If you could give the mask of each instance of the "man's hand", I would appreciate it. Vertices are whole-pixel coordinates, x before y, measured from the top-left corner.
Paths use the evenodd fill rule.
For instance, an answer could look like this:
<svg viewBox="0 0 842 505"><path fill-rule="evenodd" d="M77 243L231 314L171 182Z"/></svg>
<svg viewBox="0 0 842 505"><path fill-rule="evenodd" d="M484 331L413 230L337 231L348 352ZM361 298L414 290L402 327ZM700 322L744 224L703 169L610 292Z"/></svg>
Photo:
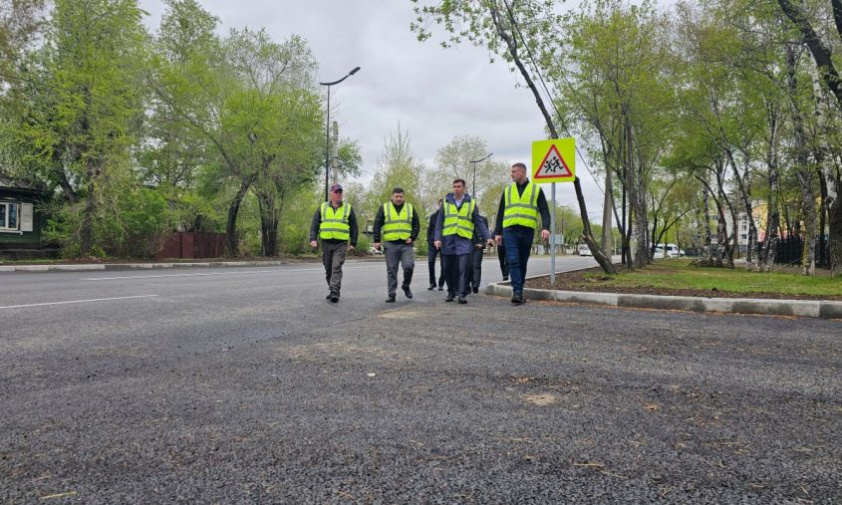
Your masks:
<svg viewBox="0 0 842 505"><path fill-rule="evenodd" d="M406 241L407 246L408 245L411 245L413 242L414 241L410 238L409 237Z"/></svg>
<svg viewBox="0 0 842 505"><path fill-rule="evenodd" d="M310 240L310 246L313 248L317 248L318 246L318 244L316 240L312 240L311 242Z"/></svg>
<svg viewBox="0 0 842 505"><path fill-rule="evenodd" d="M544 229L541 233L541 236L543 240L548 240L550 236L550 234L549 230Z"/></svg>
<svg viewBox="0 0 842 505"><path fill-rule="evenodd" d="M493 239L489 238L486 243L489 247L493 247L495 245L495 241Z"/></svg>
<svg viewBox="0 0 842 505"><path fill-rule="evenodd" d="M349 245L348 249L351 251L355 251L356 249L354 245Z"/></svg>
<svg viewBox="0 0 842 505"><path fill-rule="evenodd" d="M376 242L372 244L375 250L380 250L381 246L381 244L380 242Z"/></svg>
<svg viewBox="0 0 842 505"><path fill-rule="evenodd" d="M436 249L441 249L442 245L442 241L441 240L437 240L433 242Z"/></svg>
<svg viewBox="0 0 842 505"><path fill-rule="evenodd" d="M497 235L496 238L496 242L498 246L502 246L503 244L503 239L502 235Z"/></svg>
<svg viewBox="0 0 842 505"><path fill-rule="evenodd" d="M481 243L477 243L473 246L477 249L481 249L483 248L483 244Z"/></svg>

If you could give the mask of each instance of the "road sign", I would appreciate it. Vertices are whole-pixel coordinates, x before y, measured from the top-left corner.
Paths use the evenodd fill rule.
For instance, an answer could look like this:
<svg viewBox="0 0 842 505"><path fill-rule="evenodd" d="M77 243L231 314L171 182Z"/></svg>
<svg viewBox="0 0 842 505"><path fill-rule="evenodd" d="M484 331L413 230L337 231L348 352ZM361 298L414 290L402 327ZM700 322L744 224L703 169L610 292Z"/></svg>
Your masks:
<svg viewBox="0 0 842 505"><path fill-rule="evenodd" d="M532 153L532 180L536 183L571 182L575 180L575 138L564 138L533 142Z"/></svg>

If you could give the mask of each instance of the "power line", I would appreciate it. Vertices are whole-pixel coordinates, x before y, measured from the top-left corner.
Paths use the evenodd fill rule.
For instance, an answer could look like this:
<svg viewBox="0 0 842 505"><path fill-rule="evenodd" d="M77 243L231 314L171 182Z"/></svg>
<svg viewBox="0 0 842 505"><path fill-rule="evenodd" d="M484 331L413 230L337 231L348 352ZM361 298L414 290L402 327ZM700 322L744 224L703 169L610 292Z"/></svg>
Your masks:
<svg viewBox="0 0 842 505"><path fill-rule="evenodd" d="M543 88L546 95L553 107L561 123L562 128L569 137L573 137L564 121L561 114L552 97L544 80L539 68L536 63L528 44L527 44L515 18L512 10L507 0L502 0L506 7L513 29L521 39L522 46L525 48L531 64ZM586 160L578 146L579 145L575 145L575 150L584 163L586 170L594 181L602 194L606 194L597 179L593 174ZM558 61L556 58L556 63L558 66Z"/></svg>

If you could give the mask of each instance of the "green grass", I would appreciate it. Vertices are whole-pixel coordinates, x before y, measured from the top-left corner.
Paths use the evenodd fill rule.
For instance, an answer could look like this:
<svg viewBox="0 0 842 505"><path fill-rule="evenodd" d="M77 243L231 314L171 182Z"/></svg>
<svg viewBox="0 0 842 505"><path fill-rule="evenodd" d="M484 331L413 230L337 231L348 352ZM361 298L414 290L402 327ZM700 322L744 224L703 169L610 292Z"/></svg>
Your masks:
<svg viewBox="0 0 842 505"><path fill-rule="evenodd" d="M585 277L590 281L597 281L604 286L633 287L654 287L672 289L689 289L707 291L720 291L740 293L774 293L800 295L842 296L842 278L832 278L828 276L819 276L809 277L793 273L772 272L768 273L751 272L744 269L710 268L692 266L687 259L657 260L652 264L640 270L630 273L621 273L615 276L608 277L603 274L589 274Z"/></svg>

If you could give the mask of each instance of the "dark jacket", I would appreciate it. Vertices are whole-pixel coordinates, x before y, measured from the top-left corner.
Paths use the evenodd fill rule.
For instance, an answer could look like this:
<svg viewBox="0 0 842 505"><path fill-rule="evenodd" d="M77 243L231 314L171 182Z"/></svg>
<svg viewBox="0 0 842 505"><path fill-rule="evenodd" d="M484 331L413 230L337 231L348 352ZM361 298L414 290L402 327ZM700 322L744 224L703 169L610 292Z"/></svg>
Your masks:
<svg viewBox="0 0 842 505"><path fill-rule="evenodd" d="M380 243L382 237L381 232L385 219L385 215L383 205L381 205L375 218L373 229L373 238L375 243ZM420 231L420 222L415 208L413 206L413 212L411 226L411 232L410 239L415 242ZM395 209L399 214L401 212L405 204L401 204L400 206L395 205ZM406 241L398 240L396 241L390 241L396 243L404 243Z"/></svg>
<svg viewBox="0 0 842 505"><path fill-rule="evenodd" d="M543 230L549 230L550 226L550 214L546 198L542 189L538 185L538 195L537 202L538 210L541 216ZM506 186L500 200L494 232L494 236L502 235L502 225L504 220L505 200L505 196L508 186ZM523 185L517 184L517 189L520 196L522 196L524 190L529 182L528 178ZM529 228L517 225L512 228L528 229Z"/></svg>
<svg viewBox="0 0 842 505"><path fill-rule="evenodd" d="M442 240L442 254L455 255L470 254L474 248L472 239L463 238L455 234L442 237L444 214L443 208L439 213L436 224L435 235L435 240ZM479 219L479 211L475 206L472 216L475 230L479 229L479 233L483 241L488 240L489 235L486 223ZM445 203L455 204L456 203L452 193L449 193L445 199ZM466 193L461 205L467 205L471 200L471 196ZM457 208L461 209L461 206Z"/></svg>
<svg viewBox="0 0 842 505"><path fill-rule="evenodd" d="M427 231L427 242L429 246L433 246L435 239L435 233L438 216L442 209L439 209L431 215L429 221Z"/></svg>
<svg viewBox="0 0 842 505"><path fill-rule="evenodd" d="M319 240L319 234L321 222L321 205L316 210L312 219L310 230L310 241ZM358 227L355 213L352 206L349 217L350 235L350 245L356 247L358 236ZM334 239L328 239L323 242L332 243L342 243L346 241ZM344 201L342 205L346 205Z"/></svg>
<svg viewBox="0 0 842 505"><path fill-rule="evenodd" d="M479 232L479 227L475 225L474 232L472 242L474 246L479 245L484 247L484 241L481 236ZM482 221L486 229L488 229L488 220L485 216L480 214L478 217L480 221Z"/></svg>

